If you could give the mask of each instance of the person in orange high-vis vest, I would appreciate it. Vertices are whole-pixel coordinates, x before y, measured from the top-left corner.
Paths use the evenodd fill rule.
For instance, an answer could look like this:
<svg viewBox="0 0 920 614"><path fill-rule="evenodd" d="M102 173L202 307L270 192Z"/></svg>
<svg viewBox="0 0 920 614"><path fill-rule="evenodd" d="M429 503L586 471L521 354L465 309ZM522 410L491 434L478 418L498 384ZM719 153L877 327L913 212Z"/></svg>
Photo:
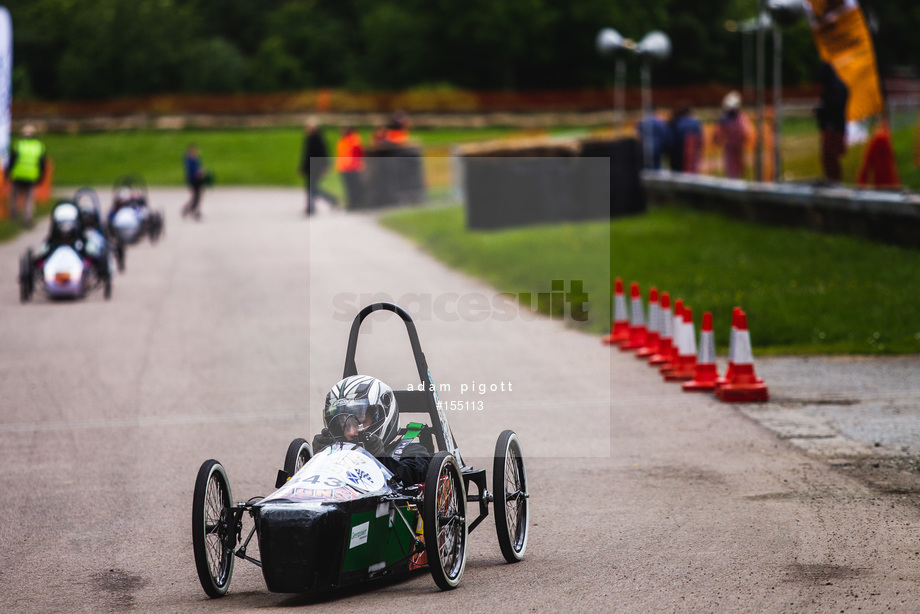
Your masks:
<svg viewBox="0 0 920 614"><path fill-rule="evenodd" d="M386 128L384 135L385 141L395 145L404 145L408 142L409 138L408 119L404 112L400 111L394 114Z"/></svg>
<svg viewBox="0 0 920 614"><path fill-rule="evenodd" d="M352 126L348 126L343 129L341 137L337 143L336 150L337 157L335 167L340 174L345 189L348 208L361 208L364 201L363 173L364 168L362 139Z"/></svg>

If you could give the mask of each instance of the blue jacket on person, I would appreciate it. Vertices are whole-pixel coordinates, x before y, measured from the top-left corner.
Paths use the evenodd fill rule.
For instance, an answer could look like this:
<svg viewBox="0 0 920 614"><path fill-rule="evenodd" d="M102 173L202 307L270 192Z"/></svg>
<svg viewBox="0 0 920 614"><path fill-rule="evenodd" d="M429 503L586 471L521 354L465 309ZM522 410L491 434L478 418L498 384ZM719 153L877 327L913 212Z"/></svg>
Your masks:
<svg viewBox="0 0 920 614"><path fill-rule="evenodd" d="M201 172L201 162L199 157L190 153L186 153L184 157L185 178L188 185L193 185L202 181Z"/></svg>
<svg viewBox="0 0 920 614"><path fill-rule="evenodd" d="M643 167L655 169L660 169L662 154L670 150L671 144L671 133L666 123L656 115L652 114L645 117L638 123L638 131L640 139L640 145L642 153ZM652 140L651 149L651 163L645 160L645 144L644 139L647 132Z"/></svg>
<svg viewBox="0 0 920 614"><path fill-rule="evenodd" d="M685 144L688 136L695 136L698 142L702 142L703 135L702 126L699 120L687 114L681 114L670 122L671 138L670 158L671 170L681 172L688 170L685 158Z"/></svg>

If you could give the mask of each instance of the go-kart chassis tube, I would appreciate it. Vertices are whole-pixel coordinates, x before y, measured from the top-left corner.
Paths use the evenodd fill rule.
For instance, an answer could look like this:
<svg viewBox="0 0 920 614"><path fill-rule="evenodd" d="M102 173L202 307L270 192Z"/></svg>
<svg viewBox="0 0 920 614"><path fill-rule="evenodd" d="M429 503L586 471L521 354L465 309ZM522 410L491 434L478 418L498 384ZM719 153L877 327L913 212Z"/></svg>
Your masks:
<svg viewBox="0 0 920 614"><path fill-rule="evenodd" d="M391 511L400 518L413 540L412 546L403 558L393 564L408 560L417 553L425 551L425 544L415 536L415 531L409 524L398 508L395 504L395 500L403 500L413 504L420 508L423 504L423 500L419 497L412 497L407 499L402 497L398 498L383 496L378 500L381 502L387 502ZM398 532L395 533L397 540L401 548Z"/></svg>
<svg viewBox="0 0 920 614"><path fill-rule="evenodd" d="M244 513L248 511L251 516L253 504L251 501L239 504L229 510L229 517L227 521L228 528L234 527L235 531L227 531L224 538L225 542L224 546L232 551L235 556L248 561L261 568L262 564L261 561L247 555L246 550L256 530L255 524L251 529L244 543L237 549L235 549L237 543L241 542L242 526L242 518Z"/></svg>
<svg viewBox="0 0 920 614"><path fill-rule="evenodd" d="M489 503L493 501L494 497L486 488L486 476L484 468L479 470L463 471L462 475L468 502L479 502L479 514L469 526L468 530L470 533L489 515ZM470 483L476 484L478 493L472 495L469 489Z"/></svg>

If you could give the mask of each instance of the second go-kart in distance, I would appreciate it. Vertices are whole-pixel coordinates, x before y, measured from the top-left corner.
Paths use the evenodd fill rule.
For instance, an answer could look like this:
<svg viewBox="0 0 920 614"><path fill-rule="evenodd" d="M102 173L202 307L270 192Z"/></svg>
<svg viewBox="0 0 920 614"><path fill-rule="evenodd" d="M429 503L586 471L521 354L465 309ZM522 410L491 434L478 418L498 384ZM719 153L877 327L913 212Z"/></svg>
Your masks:
<svg viewBox="0 0 920 614"><path fill-rule="evenodd" d="M529 490L520 441L514 432L506 429L498 438L493 459L491 492L485 470L465 465L435 391L413 320L405 310L391 303L374 303L364 308L354 319L348 341L343 378L327 395L323 436L335 440L315 454L306 439L293 439L271 495L234 502L225 468L214 459L203 462L196 480L192 509L193 549L200 584L212 599L227 594L236 557L260 566L269 591L283 593L319 593L381 577L394 576L427 566L437 586L446 591L459 585L466 565L468 535L489 515L489 504L494 502L495 524L502 554L508 562L519 562L525 554L529 522ZM423 390L392 390L377 379L359 374L354 360L361 321L378 309L396 313L405 323ZM426 466L414 463L411 470L421 470L418 482L398 459L400 451L417 445ZM260 560L246 553L254 534L257 538ZM411 422L399 428L399 415L419 416L426 422ZM244 539L243 526L247 514L254 523ZM381 443L386 446L386 454L369 451Z"/></svg>

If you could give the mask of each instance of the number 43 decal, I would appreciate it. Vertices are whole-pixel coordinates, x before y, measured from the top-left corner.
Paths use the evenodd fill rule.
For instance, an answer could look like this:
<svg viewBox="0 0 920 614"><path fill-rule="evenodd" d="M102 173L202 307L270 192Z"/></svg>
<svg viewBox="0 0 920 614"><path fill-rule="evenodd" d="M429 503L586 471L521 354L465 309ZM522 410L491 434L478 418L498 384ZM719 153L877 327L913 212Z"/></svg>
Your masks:
<svg viewBox="0 0 920 614"><path fill-rule="evenodd" d="M316 485L321 483L326 486L333 488L337 488L347 486L347 484L338 478L331 476L326 476L324 480L322 475L312 475L302 480L302 482L310 483Z"/></svg>

